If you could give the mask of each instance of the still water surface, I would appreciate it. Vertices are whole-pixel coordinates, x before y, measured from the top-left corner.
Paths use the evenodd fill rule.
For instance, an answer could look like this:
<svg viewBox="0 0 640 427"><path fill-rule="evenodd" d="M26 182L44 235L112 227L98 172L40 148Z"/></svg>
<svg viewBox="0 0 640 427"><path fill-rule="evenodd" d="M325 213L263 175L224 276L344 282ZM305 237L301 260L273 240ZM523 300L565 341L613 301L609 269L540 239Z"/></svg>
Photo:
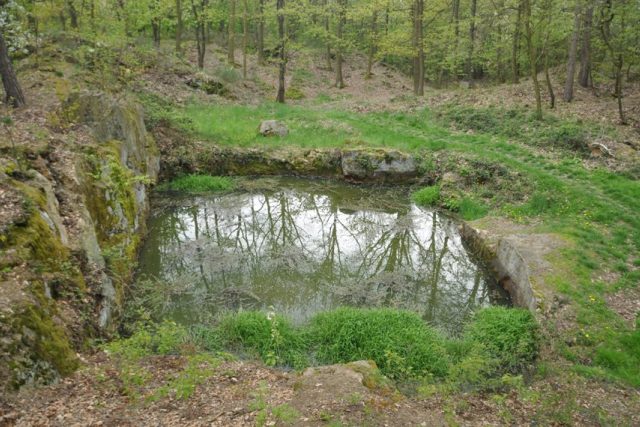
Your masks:
<svg viewBox="0 0 640 427"><path fill-rule="evenodd" d="M271 179L252 182L251 190L222 195L181 196L164 194L156 195L148 236L140 257L139 278L159 290L155 305L161 316L186 324L208 322L225 310L271 309L301 323L317 312L345 305L368 307L394 307L410 309L420 314L426 321L452 333L458 332L470 314L479 307L508 303L506 295L488 274L486 269L464 246L455 221L441 212L418 207L411 202L406 191L395 188L367 188L332 182L289 179Z"/></svg>

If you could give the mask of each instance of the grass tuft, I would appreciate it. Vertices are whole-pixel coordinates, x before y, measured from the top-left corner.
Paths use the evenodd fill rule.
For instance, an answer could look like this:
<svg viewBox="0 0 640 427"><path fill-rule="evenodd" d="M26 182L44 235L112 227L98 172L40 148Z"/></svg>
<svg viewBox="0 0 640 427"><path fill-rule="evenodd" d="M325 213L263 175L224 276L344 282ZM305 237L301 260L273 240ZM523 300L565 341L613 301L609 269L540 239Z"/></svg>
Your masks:
<svg viewBox="0 0 640 427"><path fill-rule="evenodd" d="M321 363L342 363L360 360L373 360L384 374L392 378L420 377L424 376L445 377L448 371L448 363L442 337L416 314L412 312L392 309L370 309L340 308L335 310L316 315L311 321L309 333L314 353Z"/></svg>
<svg viewBox="0 0 640 427"><path fill-rule="evenodd" d="M464 339L482 348L484 353L490 358L496 361L498 366L506 372L516 373L536 359L538 351L538 326L532 314L528 310L500 307L496 306L484 309L476 313L473 320L466 328Z"/></svg>
<svg viewBox="0 0 640 427"><path fill-rule="evenodd" d="M176 179L159 187L161 190L165 190L190 193L221 192L230 191L235 188L235 182L232 178L226 177L221 177L205 175L188 175Z"/></svg>
<svg viewBox="0 0 640 427"><path fill-rule="evenodd" d="M424 206L431 206L436 205L439 200L440 196L440 187L436 185L437 186L432 186L423 188L412 193L411 197L414 202L419 205Z"/></svg>

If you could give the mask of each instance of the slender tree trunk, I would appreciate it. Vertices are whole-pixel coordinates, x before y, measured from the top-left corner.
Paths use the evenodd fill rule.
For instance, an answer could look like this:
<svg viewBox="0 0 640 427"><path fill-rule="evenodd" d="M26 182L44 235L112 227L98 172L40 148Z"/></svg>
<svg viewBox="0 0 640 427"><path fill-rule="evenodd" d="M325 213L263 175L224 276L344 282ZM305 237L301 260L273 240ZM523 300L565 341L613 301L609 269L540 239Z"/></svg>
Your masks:
<svg viewBox="0 0 640 427"><path fill-rule="evenodd" d="M279 103L285 103L285 84L286 62L286 51L285 16L284 14L285 0L277 0L276 6L277 8L278 33L280 41L279 52L279 70L278 89L276 101Z"/></svg>
<svg viewBox="0 0 640 427"><path fill-rule="evenodd" d="M176 0L176 13L177 17L176 26L175 43L176 41L176 53L181 56L182 52L182 43L183 23L182 0Z"/></svg>
<svg viewBox="0 0 640 427"><path fill-rule="evenodd" d="M536 100L536 112L535 116L538 120L542 120L542 104L540 88L537 73L537 57L536 48L534 42L532 25L531 20L531 0L523 0L523 5L525 20L525 25L526 37L530 66L530 72L534 87L534 91Z"/></svg>
<svg viewBox="0 0 640 427"><path fill-rule="evenodd" d="M26 103L25 98L20 85L18 81L9 56L8 48L2 33L0 31L0 73L5 93L5 103L17 108L25 105Z"/></svg>
<svg viewBox="0 0 640 427"><path fill-rule="evenodd" d="M328 9L328 1L324 0L323 7L324 5L324 25L327 38L330 32L330 17ZM333 71L331 59L331 43L327 40L326 49L326 56L327 70Z"/></svg>
<svg viewBox="0 0 640 427"><path fill-rule="evenodd" d="M457 61L458 48L459 46L460 26L460 0L453 0L452 5L452 16L454 27L454 57Z"/></svg>
<svg viewBox="0 0 640 427"><path fill-rule="evenodd" d="M66 16L63 10L60 10L59 14L59 18L61 23L62 29L64 31L66 31Z"/></svg>
<svg viewBox="0 0 640 427"><path fill-rule="evenodd" d="M544 67L545 79L549 95L550 105L550 109L555 109L555 95L549 71L550 34L548 30L545 33L542 51L544 63ZM552 4L554 0L546 0L542 6L546 13L545 14L547 28L551 28L553 21L553 11Z"/></svg>
<svg viewBox="0 0 640 427"><path fill-rule="evenodd" d="M265 64L264 43L264 30L265 26L264 15L264 4L265 0L259 0L258 8L258 17L257 40L257 50L258 62L261 66Z"/></svg>
<svg viewBox="0 0 640 427"><path fill-rule="evenodd" d="M470 41L469 46L465 69L465 73L468 81L471 81L473 78L473 57L475 44L476 32L476 25L475 21L477 12L477 0L471 0L471 18L469 32Z"/></svg>
<svg viewBox="0 0 640 427"><path fill-rule="evenodd" d="M424 0L414 0L413 9L413 47L414 53L413 64L414 94L417 96L424 96L424 81L425 77L424 60L424 43L423 26L424 22L423 18L424 14Z"/></svg>
<svg viewBox="0 0 640 427"><path fill-rule="evenodd" d="M614 96L617 98L618 110L621 125L627 124L623 108L623 89L622 91L623 63L624 61L622 53L619 53L616 59L615 64L616 67L615 72L615 91Z"/></svg>
<svg viewBox="0 0 640 427"><path fill-rule="evenodd" d="M204 61L206 50L206 19L204 15L209 0L202 0L196 5L196 0L191 0L192 10L195 22L196 43L197 49L198 68L202 70L204 67Z"/></svg>
<svg viewBox="0 0 640 427"><path fill-rule="evenodd" d="M389 7L386 7L385 12L385 35L388 35L390 26L390 11Z"/></svg>
<svg viewBox="0 0 640 427"><path fill-rule="evenodd" d="M516 19L514 30L512 50L512 56L511 60L512 64L512 75L513 83L515 84L519 83L519 77L520 73L518 57L520 44L520 31L521 25L523 4L522 3L523 0L520 0L518 4Z"/></svg>
<svg viewBox="0 0 640 427"><path fill-rule="evenodd" d="M74 3L73 0L67 0L67 9L69 14L71 27L74 29L78 29L79 25L78 18L78 13Z"/></svg>
<svg viewBox="0 0 640 427"><path fill-rule="evenodd" d="M580 4L578 0L576 0L576 4L574 14L574 26L572 35L569 46L567 68L567 75L563 95L563 100L566 102L571 102L573 98L577 54L578 42L579 38L581 21L580 18Z"/></svg>
<svg viewBox="0 0 640 427"><path fill-rule="evenodd" d="M593 15L593 6L588 6L585 12L580 57L580 69L578 77L578 81L581 86L586 88L590 86L591 64L591 34Z"/></svg>
<svg viewBox="0 0 640 427"><path fill-rule="evenodd" d="M247 80L247 59L248 37L248 0L243 0L243 78Z"/></svg>
<svg viewBox="0 0 640 427"><path fill-rule="evenodd" d="M377 35L377 26L378 12L374 11L372 15L371 21L370 36L371 37L368 56L367 69L365 76L366 79L372 79L372 71L374 56L375 56Z"/></svg>
<svg viewBox="0 0 640 427"><path fill-rule="evenodd" d="M155 48L158 49L160 48L161 37L160 32L161 31L159 18L153 17L151 23L152 27L153 39Z"/></svg>
<svg viewBox="0 0 640 427"><path fill-rule="evenodd" d="M346 0L340 0L339 3L338 22L336 34L338 41L337 51L336 58L336 79L335 86L341 89L345 87L343 76L343 32L346 19Z"/></svg>
<svg viewBox="0 0 640 427"><path fill-rule="evenodd" d="M229 64L234 65L235 63L235 41L236 19L236 0L230 0L230 11L228 31L228 60Z"/></svg>
<svg viewBox="0 0 640 427"><path fill-rule="evenodd" d="M545 49L544 58L544 66L545 78L549 95L550 101L550 109L555 109L555 95L549 72L549 57L547 49Z"/></svg>
<svg viewBox="0 0 640 427"><path fill-rule="evenodd" d="M626 120L622 102L623 96L622 83L624 58L621 50L619 50L619 46L614 46L611 33L611 22L615 19L615 15L612 9L612 0L606 0L604 6L601 10L600 26L602 38L610 53L613 61L615 76L615 82L614 97L616 97L618 102L618 112L621 124L626 124ZM625 17L622 13L620 16L620 31L624 33L625 25Z"/></svg>
<svg viewBox="0 0 640 427"><path fill-rule="evenodd" d="M497 30L498 46L496 50L496 60L497 74L497 78L500 83L504 83L505 81L504 63L503 56L502 40L503 34L503 29L501 24L498 24Z"/></svg>

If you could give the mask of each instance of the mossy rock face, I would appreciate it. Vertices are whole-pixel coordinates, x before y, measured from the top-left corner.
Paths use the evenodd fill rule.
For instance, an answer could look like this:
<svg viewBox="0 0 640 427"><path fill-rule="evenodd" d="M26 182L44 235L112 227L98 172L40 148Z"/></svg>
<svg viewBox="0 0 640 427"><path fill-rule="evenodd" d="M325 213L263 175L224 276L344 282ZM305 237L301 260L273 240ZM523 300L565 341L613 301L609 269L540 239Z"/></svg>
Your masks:
<svg viewBox="0 0 640 427"><path fill-rule="evenodd" d="M31 207L31 215L25 224L15 225L5 236L0 249L7 253L12 253L15 260L3 268L9 270L0 277L3 301L0 305L0 330L2 337L0 344L0 376L8 387L16 387L30 383L51 381L59 375L69 374L76 368L78 362L69 337L65 331L64 322L53 320L58 317L56 305L51 296L51 290L43 278L53 278L54 274L80 293L86 291L83 278L70 266L70 253L43 215L46 204L42 197L30 198L29 194L38 196L38 189L19 183Z"/></svg>
<svg viewBox="0 0 640 427"><path fill-rule="evenodd" d="M88 92L71 96L60 114L70 124L87 124L95 139L77 147L70 138L55 147L62 151L65 162L58 165L41 162L37 171L28 170L12 179L0 170L0 202L3 207L11 207L0 223L0 314L0 389L18 387L25 384L45 383L70 373L79 365L76 354L90 336L110 334L124 300L124 286L131 275L149 209L146 187L156 179L159 166L159 155L152 138L146 132L141 108L134 104L114 100L103 94Z"/></svg>

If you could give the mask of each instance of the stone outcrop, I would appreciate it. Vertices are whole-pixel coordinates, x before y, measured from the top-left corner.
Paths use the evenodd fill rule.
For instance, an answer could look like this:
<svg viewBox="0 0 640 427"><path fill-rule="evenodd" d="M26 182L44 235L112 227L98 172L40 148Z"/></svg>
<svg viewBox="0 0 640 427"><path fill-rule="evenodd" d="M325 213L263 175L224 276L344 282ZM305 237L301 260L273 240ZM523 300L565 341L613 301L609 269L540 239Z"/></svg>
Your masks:
<svg viewBox="0 0 640 427"><path fill-rule="evenodd" d="M417 163L413 157L407 154L393 150L378 149L374 150L366 149L359 150L347 150L342 152L341 160L342 174L346 179L360 182L367 181L398 182L410 180L414 178L418 175L418 170Z"/></svg>
<svg viewBox="0 0 640 427"><path fill-rule="evenodd" d="M552 270L552 266L545 258L555 250L563 247L565 243L556 236L551 234L525 233L521 227L505 224L502 220L489 218L470 223L465 223L461 226L463 238L485 259L491 262L501 285L508 291L514 305L527 309L534 313L544 310L544 302L551 300L544 285L544 277Z"/></svg>
<svg viewBox="0 0 640 427"><path fill-rule="evenodd" d="M169 144L175 144L175 147L163 146L161 173L162 179L171 179L182 174L193 173L204 173L214 175L259 176L273 176L280 175L310 177L322 177L345 180L358 183L385 183L408 184L424 181L425 177L420 171L418 161L413 157L395 150L379 149L304 149L289 147L285 150L274 148L242 148L193 143L189 150L184 149L183 142L165 141Z"/></svg>
<svg viewBox="0 0 640 427"><path fill-rule="evenodd" d="M87 338L108 333L113 330L114 320L123 304L124 286L131 272L149 209L147 186L156 179L159 168L159 156L153 140L146 131L141 108L134 103L115 100L103 94L87 92L71 96L59 114L67 122L69 141L52 139L44 152L31 155L28 166L14 163L11 158L0 157L0 197L8 214L0 223L0 380L4 388L18 387L24 384L51 381L74 370L78 364L76 352Z"/></svg>

